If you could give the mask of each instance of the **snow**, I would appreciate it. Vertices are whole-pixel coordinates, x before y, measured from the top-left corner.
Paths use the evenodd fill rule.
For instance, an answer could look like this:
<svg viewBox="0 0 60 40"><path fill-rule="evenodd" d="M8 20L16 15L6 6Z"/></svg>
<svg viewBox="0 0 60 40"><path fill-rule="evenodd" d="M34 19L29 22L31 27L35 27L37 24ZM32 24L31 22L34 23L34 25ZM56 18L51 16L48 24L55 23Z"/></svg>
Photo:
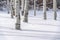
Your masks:
<svg viewBox="0 0 60 40"><path fill-rule="evenodd" d="M15 16L12 20L11 16L10 18L11 14L8 14L7 11L0 11L0 40L60 40L60 10L57 11L57 16L58 14L57 19L58 20L54 20L54 15L52 10L48 11L47 12L47 20L44 20L43 17L43 11L42 10L38 11L36 11L37 15L35 17L34 14L33 10L30 10L29 13L28 19L28 23L24 23L23 20L23 18L25 17L21 16L21 30L16 30L15 27L16 20Z"/></svg>

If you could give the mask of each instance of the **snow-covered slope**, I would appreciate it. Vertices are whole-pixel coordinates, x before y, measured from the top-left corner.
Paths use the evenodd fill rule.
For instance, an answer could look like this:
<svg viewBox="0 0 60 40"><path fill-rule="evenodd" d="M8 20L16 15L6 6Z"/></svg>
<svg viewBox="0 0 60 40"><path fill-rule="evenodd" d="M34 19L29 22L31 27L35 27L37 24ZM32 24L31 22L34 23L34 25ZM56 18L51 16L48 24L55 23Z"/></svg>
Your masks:
<svg viewBox="0 0 60 40"><path fill-rule="evenodd" d="M47 20L44 20L43 17L43 12L41 11L37 11L37 15L35 17L33 14L33 10L30 10L29 13L29 19L28 17L29 22L27 23L22 22L23 21L23 17L21 15L21 20L22 18L21 22L21 30L16 30L15 28L16 18L12 18L14 19L10 18L10 14L7 14L7 12L0 12L0 40L60 40L60 12L58 9L57 14L58 15L57 20L52 19L54 18L53 12L51 11L47 11Z"/></svg>

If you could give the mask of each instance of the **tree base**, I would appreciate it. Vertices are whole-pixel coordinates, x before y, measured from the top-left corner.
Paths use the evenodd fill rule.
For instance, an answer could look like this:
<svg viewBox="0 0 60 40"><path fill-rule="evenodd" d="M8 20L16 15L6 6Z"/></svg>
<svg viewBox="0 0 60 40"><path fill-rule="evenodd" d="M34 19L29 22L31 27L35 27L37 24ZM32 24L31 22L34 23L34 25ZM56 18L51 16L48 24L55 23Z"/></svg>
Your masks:
<svg viewBox="0 0 60 40"><path fill-rule="evenodd" d="M54 20L57 20L57 13L55 11L54 16Z"/></svg>
<svg viewBox="0 0 60 40"><path fill-rule="evenodd" d="M46 12L44 12L44 20L46 20L47 19L46 14Z"/></svg>
<svg viewBox="0 0 60 40"><path fill-rule="evenodd" d="M20 24L16 23L16 29L18 30L22 30L20 28Z"/></svg>

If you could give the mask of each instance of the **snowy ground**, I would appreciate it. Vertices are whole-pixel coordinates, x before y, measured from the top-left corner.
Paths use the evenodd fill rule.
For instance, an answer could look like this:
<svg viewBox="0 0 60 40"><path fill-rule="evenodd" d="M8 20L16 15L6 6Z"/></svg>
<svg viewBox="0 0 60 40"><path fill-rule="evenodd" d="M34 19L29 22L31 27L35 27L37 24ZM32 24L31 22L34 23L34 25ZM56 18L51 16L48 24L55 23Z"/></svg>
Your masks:
<svg viewBox="0 0 60 40"><path fill-rule="evenodd" d="M57 20L54 20L54 18L53 11L47 11L47 20L44 20L43 17L43 11L39 10L41 11L37 11L36 10L37 14L36 16L32 15L34 14L32 9L31 11L30 9L29 14L29 19L28 17L29 21L28 23L25 23L21 21L21 29L23 30L15 30L15 25L16 21L15 23L16 19L14 18L15 19L10 18L10 14L7 14L7 11L0 11L0 40L60 40L60 10L57 11L57 16L58 14ZM21 16L22 21L23 19L23 17Z"/></svg>

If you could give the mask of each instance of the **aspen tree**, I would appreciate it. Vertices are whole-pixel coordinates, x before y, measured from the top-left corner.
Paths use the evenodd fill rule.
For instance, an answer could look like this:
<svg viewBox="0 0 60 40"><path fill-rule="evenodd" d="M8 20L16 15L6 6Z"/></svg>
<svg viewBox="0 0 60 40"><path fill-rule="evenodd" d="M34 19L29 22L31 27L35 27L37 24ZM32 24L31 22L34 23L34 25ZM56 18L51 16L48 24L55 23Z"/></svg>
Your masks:
<svg viewBox="0 0 60 40"><path fill-rule="evenodd" d="M15 0L13 0L13 14L15 17Z"/></svg>
<svg viewBox="0 0 60 40"><path fill-rule="evenodd" d="M43 7L44 19L46 20L47 19L46 16L46 0L43 0Z"/></svg>
<svg viewBox="0 0 60 40"><path fill-rule="evenodd" d="M34 0L34 16L36 16L36 0Z"/></svg>
<svg viewBox="0 0 60 40"><path fill-rule="evenodd" d="M27 22L28 22L28 12L29 0L25 0L25 4L24 11L24 20L22 21Z"/></svg>
<svg viewBox="0 0 60 40"><path fill-rule="evenodd" d="M11 0L10 4L11 2L11 18L13 18L13 10L15 9L13 7L14 3L13 5L13 0Z"/></svg>
<svg viewBox="0 0 60 40"><path fill-rule="evenodd" d="M16 4L16 16L17 14L16 21L16 29L19 30L20 30L20 6L19 8L20 4L20 1L18 0L14 0L16 1L15 6Z"/></svg>
<svg viewBox="0 0 60 40"><path fill-rule="evenodd" d="M7 9L9 15L10 12L10 1L9 0L5 1L7 2Z"/></svg>
<svg viewBox="0 0 60 40"><path fill-rule="evenodd" d="M22 10L21 11L23 17L24 14L24 5L25 1L24 3L25 0L21 0L21 6Z"/></svg>
<svg viewBox="0 0 60 40"><path fill-rule="evenodd" d="M53 6L54 16L54 20L58 19L57 18L57 14L56 12L57 6L57 1L55 0L53 0Z"/></svg>

